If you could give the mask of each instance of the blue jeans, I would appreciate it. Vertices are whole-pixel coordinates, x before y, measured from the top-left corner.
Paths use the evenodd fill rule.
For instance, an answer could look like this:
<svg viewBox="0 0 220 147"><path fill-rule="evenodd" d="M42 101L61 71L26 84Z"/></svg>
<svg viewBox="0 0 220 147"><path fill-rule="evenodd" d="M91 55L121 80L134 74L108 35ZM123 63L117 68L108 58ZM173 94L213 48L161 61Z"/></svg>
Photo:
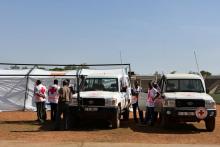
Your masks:
<svg viewBox="0 0 220 147"><path fill-rule="evenodd" d="M150 123L150 125L153 125L155 118L155 116L154 107L147 107L147 109L145 117L145 121L148 123Z"/></svg>
<svg viewBox="0 0 220 147"><path fill-rule="evenodd" d="M137 108L138 109L139 117L140 121L143 122L144 122L143 115L143 111L140 110L138 106L138 102L137 102L133 104L132 103L133 111L133 115L134 121L138 122L136 121L138 121L136 113Z"/></svg>
<svg viewBox="0 0 220 147"><path fill-rule="evenodd" d="M42 124L45 120L46 122L46 113L45 102L36 102L37 114L38 119Z"/></svg>
<svg viewBox="0 0 220 147"><path fill-rule="evenodd" d="M56 120L58 109L58 104L56 103L50 103L51 107L51 120L54 121Z"/></svg>

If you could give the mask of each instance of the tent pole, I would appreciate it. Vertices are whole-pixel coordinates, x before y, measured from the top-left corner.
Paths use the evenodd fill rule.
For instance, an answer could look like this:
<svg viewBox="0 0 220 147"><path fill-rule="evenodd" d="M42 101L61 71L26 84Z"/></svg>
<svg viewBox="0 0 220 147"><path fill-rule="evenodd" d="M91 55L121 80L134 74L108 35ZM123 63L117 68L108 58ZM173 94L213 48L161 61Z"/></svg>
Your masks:
<svg viewBox="0 0 220 147"><path fill-rule="evenodd" d="M27 110L26 109L26 103L28 96L29 91L28 87L29 83L29 76L31 72L35 69L36 65L34 65L33 68L30 69L26 76L27 77L26 82L26 88L25 93L24 106L23 111Z"/></svg>

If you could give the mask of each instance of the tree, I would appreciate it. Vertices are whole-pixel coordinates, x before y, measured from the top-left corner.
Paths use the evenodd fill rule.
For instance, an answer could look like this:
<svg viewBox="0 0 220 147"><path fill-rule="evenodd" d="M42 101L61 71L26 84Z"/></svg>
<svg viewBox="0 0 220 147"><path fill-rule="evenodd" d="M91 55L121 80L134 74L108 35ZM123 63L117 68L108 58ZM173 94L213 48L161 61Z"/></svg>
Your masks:
<svg viewBox="0 0 220 147"><path fill-rule="evenodd" d="M211 76L213 74L207 71L203 70L201 71L200 72L203 77Z"/></svg>
<svg viewBox="0 0 220 147"><path fill-rule="evenodd" d="M64 70L76 70L78 68L75 66L66 66L65 65Z"/></svg>
<svg viewBox="0 0 220 147"><path fill-rule="evenodd" d="M52 71L64 71L64 69L63 68L56 67L48 70Z"/></svg>
<svg viewBox="0 0 220 147"><path fill-rule="evenodd" d="M190 71L189 70L189 74L198 74L196 75L200 74L198 72Z"/></svg>
<svg viewBox="0 0 220 147"><path fill-rule="evenodd" d="M170 74L175 74L176 73L175 69L174 71L170 72Z"/></svg>
<svg viewBox="0 0 220 147"><path fill-rule="evenodd" d="M10 66L10 69L19 69L21 68L17 65L14 65Z"/></svg>
<svg viewBox="0 0 220 147"><path fill-rule="evenodd" d="M89 69L89 67L84 63L82 64L80 65L82 66L64 66L63 68L57 67L50 69L48 70L53 71L58 71L71 70L84 69Z"/></svg>
<svg viewBox="0 0 220 147"><path fill-rule="evenodd" d="M29 67L26 66L22 67L22 69L29 69L27 68Z"/></svg>

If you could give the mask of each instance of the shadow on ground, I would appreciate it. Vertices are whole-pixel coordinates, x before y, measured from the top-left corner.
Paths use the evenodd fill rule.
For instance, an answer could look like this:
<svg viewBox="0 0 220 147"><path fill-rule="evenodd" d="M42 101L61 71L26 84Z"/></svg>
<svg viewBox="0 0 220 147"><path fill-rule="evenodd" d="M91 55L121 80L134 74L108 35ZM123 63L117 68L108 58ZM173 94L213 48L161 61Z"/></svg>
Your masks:
<svg viewBox="0 0 220 147"><path fill-rule="evenodd" d="M192 124L184 123L179 123L173 124L169 127L167 128L163 128L160 124L156 124L153 126L145 125L141 125L136 123L131 119L127 121L123 120L122 119L120 128L129 128L135 132L147 133L164 134L194 134L204 132L206 132L206 129L204 129L198 128ZM107 130L112 130L111 125L109 122L101 120L97 121L89 121L83 120L85 121L81 121L79 125L78 123L78 126L69 128L70 131L88 131ZM39 128L41 132L42 131L53 131L55 126L53 122L52 124L49 120L48 122L44 124ZM64 130L62 126L60 131Z"/></svg>
<svg viewBox="0 0 220 147"><path fill-rule="evenodd" d="M164 134L194 134L204 132L206 132L206 129L202 129L198 128L192 124L183 123L173 124L168 128L164 128L159 125L160 124L155 124L154 126L142 125L136 123L131 119L127 121L123 120L121 122L121 129L126 128L130 129L129 128L135 132L147 133ZM18 125L22 125L22 128L21 128L17 130L11 130L11 132L37 132L50 131L54 131L55 129L55 123L48 120L43 124L41 124L36 121L1 121L0 123L1 125L6 124ZM111 125L109 122L101 120L97 121L86 120L82 121L79 122L78 126L77 126L69 128L68 130L73 131L87 131L108 130L112 130ZM60 130L63 131L65 127L61 127ZM61 126L65 126L62 123Z"/></svg>

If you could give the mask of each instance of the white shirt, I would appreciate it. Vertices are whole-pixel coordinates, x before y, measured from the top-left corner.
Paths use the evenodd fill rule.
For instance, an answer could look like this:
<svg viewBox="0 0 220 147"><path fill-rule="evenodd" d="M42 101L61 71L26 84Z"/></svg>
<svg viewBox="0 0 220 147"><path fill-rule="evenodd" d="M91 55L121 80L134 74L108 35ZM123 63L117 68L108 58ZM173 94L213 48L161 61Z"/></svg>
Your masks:
<svg viewBox="0 0 220 147"><path fill-rule="evenodd" d="M58 85L54 84L55 85L50 86L48 90L48 101L51 103L58 103L59 95L59 91L60 87Z"/></svg>
<svg viewBox="0 0 220 147"><path fill-rule="evenodd" d="M46 87L44 85L40 84L37 86L35 86L34 90L34 94L35 102L42 102L46 101Z"/></svg>
<svg viewBox="0 0 220 147"><path fill-rule="evenodd" d="M134 93L138 93L139 94L142 90L142 89L139 85L136 89L135 87L132 89ZM132 94L131 104L134 104L138 102L138 97L137 96L133 96Z"/></svg>

